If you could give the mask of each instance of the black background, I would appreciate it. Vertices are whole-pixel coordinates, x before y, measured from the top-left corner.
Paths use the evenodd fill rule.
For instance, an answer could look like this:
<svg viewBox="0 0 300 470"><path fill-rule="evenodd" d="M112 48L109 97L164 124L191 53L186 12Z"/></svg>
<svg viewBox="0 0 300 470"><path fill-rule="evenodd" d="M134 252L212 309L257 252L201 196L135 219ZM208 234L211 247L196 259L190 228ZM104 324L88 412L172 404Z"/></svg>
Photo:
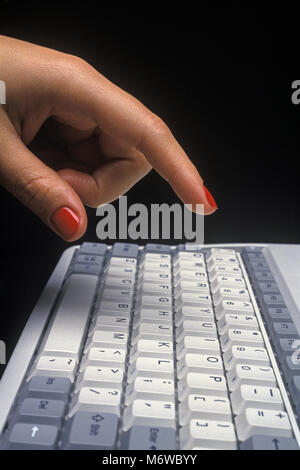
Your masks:
<svg viewBox="0 0 300 470"><path fill-rule="evenodd" d="M205 242L263 242L300 243L299 192L299 134L300 108L291 103L291 83L299 78L298 27L299 9L269 9L265 11L258 7L226 7L203 8L190 3L178 3L163 8L164 3L143 2L139 7L120 7L116 4L109 9L100 2L43 2L43 7L37 2L0 1L0 33L81 56L112 81L135 96L166 121L178 140L196 165L220 207L216 214L205 219ZM0 338L6 342L9 356L42 289L63 250L68 246L2 188L0 188L1 215ZM152 172L128 193L128 202L159 203L172 203L178 200L166 183L157 175ZM88 209L89 223L87 232L81 241L96 241L96 210Z"/></svg>

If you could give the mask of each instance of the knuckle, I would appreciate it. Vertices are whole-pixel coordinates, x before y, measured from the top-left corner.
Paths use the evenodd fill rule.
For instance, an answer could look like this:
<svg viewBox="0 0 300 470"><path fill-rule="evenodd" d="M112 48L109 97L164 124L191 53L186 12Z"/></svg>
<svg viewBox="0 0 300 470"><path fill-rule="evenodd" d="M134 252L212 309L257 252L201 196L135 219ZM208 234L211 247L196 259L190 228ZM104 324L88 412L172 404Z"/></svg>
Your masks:
<svg viewBox="0 0 300 470"><path fill-rule="evenodd" d="M63 85L69 83L69 80L77 77L84 73L90 66L85 60L77 56L69 54L62 54L58 66L56 65L57 69L59 73L60 80L58 81Z"/></svg>
<svg viewBox="0 0 300 470"><path fill-rule="evenodd" d="M144 124L144 131L136 148L143 152L144 146L150 141L157 138L167 140L165 139L170 139L172 135L170 130L163 120L159 116L151 112L146 114Z"/></svg>
<svg viewBox="0 0 300 470"><path fill-rule="evenodd" d="M25 205L32 208L38 207L47 209L47 201L52 197L52 193L57 193L57 188L48 176L34 175L30 175L24 179L22 178L17 178L14 185L13 192L16 197L22 200Z"/></svg>
<svg viewBox="0 0 300 470"><path fill-rule="evenodd" d="M163 134L163 135L171 133L168 127L164 121L157 115L153 113L152 113L148 116L147 121L147 126L148 130L151 134L158 135L156 134L160 135Z"/></svg>
<svg viewBox="0 0 300 470"><path fill-rule="evenodd" d="M88 64L85 60L78 56L70 54L65 54L65 58L66 64L74 67L75 68L84 68L88 66Z"/></svg>

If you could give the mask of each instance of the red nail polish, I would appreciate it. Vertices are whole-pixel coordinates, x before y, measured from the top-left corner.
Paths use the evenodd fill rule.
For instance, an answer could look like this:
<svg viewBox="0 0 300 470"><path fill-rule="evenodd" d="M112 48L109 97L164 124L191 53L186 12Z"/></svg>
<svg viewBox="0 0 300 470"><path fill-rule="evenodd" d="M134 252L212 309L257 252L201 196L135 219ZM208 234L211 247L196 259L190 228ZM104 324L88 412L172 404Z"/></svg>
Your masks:
<svg viewBox="0 0 300 470"><path fill-rule="evenodd" d="M52 216L51 220L53 224L58 232L63 238L67 240L73 237L77 231L79 226L79 219L77 215L73 211L67 207L61 207L60 209L56 210Z"/></svg>
<svg viewBox="0 0 300 470"><path fill-rule="evenodd" d="M215 209L218 209L218 207L213 197L207 188L203 185L205 192L206 198L210 206Z"/></svg>

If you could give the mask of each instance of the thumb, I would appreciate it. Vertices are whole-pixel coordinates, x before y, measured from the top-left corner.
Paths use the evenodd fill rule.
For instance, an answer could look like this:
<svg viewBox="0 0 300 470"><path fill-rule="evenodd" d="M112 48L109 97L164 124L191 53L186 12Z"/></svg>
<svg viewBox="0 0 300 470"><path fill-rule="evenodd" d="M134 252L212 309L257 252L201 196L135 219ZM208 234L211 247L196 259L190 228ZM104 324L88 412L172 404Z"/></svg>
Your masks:
<svg viewBox="0 0 300 470"><path fill-rule="evenodd" d="M65 181L53 170L40 161L23 143L11 123L5 119L0 121L1 144L0 153L0 181L7 190L9 191L38 216L47 225L55 232L67 241L73 241L81 237L85 233L87 222L86 213L83 205L79 197L72 187Z"/></svg>

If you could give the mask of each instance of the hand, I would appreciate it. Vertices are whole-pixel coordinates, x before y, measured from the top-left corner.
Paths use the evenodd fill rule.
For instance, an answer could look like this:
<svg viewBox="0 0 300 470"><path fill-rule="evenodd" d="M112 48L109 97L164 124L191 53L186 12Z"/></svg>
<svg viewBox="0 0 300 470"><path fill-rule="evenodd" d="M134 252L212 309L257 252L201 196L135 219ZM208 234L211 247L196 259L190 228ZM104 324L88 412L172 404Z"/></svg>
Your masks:
<svg viewBox="0 0 300 470"><path fill-rule="evenodd" d="M80 58L0 35L0 79L6 83L6 105L0 106L0 181L10 192L35 213L54 231L68 241L73 241L82 236L86 229L87 219L83 204L93 207L112 201L122 195L153 168L168 182L184 203L193 204L204 204L205 214L212 214L217 208L213 198L203 185L201 177L164 122L133 97L112 83Z"/></svg>

